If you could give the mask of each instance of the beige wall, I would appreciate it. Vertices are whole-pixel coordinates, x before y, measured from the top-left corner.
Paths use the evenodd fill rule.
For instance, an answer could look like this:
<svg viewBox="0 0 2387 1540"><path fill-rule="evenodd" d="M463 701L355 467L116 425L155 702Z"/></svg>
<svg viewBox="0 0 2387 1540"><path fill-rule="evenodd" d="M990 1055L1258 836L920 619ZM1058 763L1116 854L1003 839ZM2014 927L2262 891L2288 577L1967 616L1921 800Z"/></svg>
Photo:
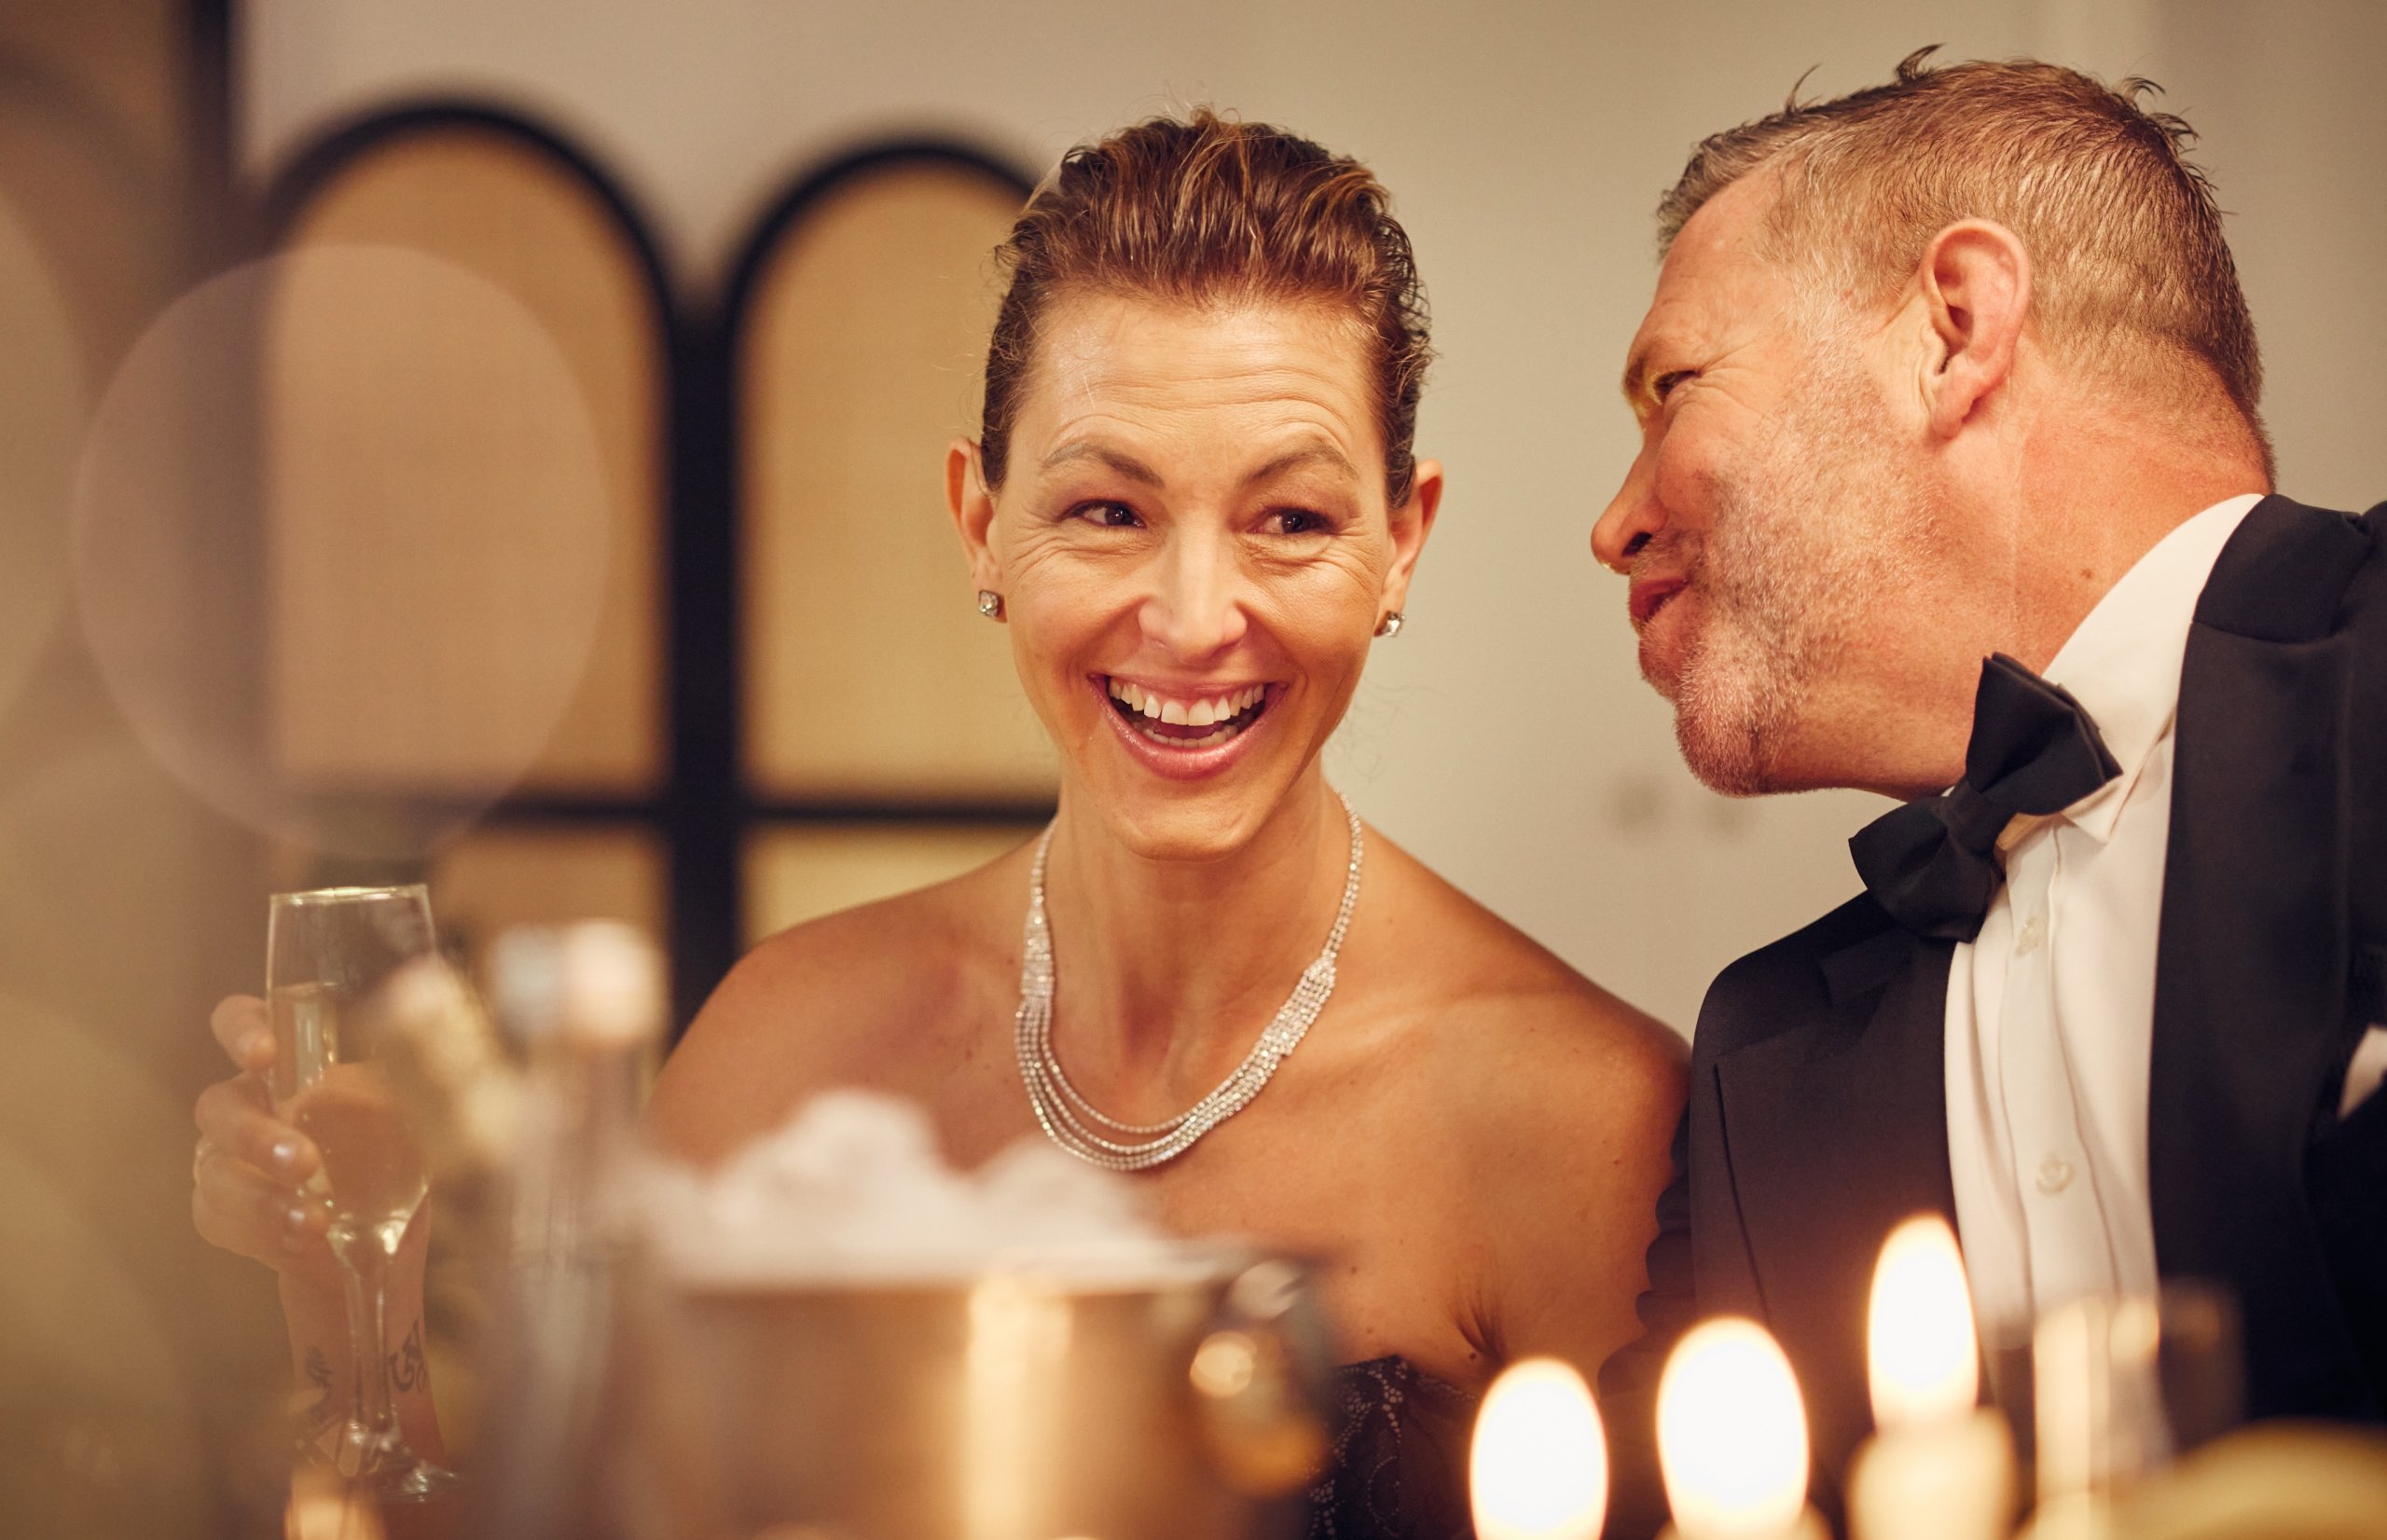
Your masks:
<svg viewBox="0 0 2387 1540"><path fill-rule="evenodd" d="M2387 305L2368 278L2387 227L2387 111L2366 83L2387 57L2387 9L2375 5L1859 0L1827 5L1546 3L1504 5L1042 0L1017 6L895 0L862 7L777 0L257 0L244 8L248 164L266 168L328 122L392 98L463 91L506 98L556 122L614 167L656 220L683 275L713 275L755 207L802 166L873 134L940 128L1042 169L1067 144L1143 114L1205 100L1286 123L1370 159L1398 194L1432 292L1442 359L1428 392L1420 448L1449 462L1452 490L1401 639L1382 651L1332 758L1338 778L1385 829L1596 978L1687 1028L1707 978L1724 962L1854 890L1840 840L1879 804L1854 793L1735 804L1702 791L1678 766L1666 711L1636 680L1620 586L1590 562L1586 530L1630 459L1631 436L1612 382L1652 279L1649 208L1696 137L1773 108L1811 64L1809 89L1831 93L1880 78L1911 48L1938 40L1957 56L2038 52L2105 72L2152 74L2205 134L2270 357L2272 411L2287 490L2353 505L2387 494L2387 383L2369 361Z"/></svg>

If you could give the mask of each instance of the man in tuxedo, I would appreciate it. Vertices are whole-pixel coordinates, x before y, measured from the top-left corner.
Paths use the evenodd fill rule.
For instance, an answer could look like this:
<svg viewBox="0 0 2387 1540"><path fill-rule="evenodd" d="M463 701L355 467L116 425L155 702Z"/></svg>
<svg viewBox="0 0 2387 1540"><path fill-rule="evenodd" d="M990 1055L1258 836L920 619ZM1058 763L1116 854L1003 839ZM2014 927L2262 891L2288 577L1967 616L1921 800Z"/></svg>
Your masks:
<svg viewBox="0 0 2387 1540"><path fill-rule="evenodd" d="M1676 1184L1662 1202L1643 1338L1601 1376L1620 1463L1619 1533L1651 1526L1650 1397L1667 1348L1698 1317L1745 1313L1772 1328L1801 1376L1826 1501L1869 1426L1863 1333L1870 1272L1883 1236L1905 1217L1936 1210L1956 1225L1985 1335L2023 1341L2037 1313L2075 1298L2146 1296L2173 1276L2219 1281L2242 1312L2248 1412L2378 1419L2387 1395L2387 507L2355 517L2272 496L2255 338L2210 186L2183 158L2187 126L2075 72L2033 62L1931 67L1917 54L1889 85L1785 110L1703 143L1660 210L1665 262L1624 374L1642 448L1592 538L1600 561L1627 576L1643 673L1675 706L1681 750L1704 782L1733 795L1857 786L1903 802L1851 842L1865 893L1725 970L1701 1011Z"/></svg>

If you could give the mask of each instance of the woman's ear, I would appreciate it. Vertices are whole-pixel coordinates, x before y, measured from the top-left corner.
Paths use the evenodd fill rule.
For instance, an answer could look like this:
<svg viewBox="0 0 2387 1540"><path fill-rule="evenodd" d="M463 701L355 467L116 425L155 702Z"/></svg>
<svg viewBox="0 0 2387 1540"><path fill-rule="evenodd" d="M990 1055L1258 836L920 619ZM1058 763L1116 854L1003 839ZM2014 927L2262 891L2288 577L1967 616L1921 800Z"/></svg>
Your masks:
<svg viewBox="0 0 2387 1540"><path fill-rule="evenodd" d="M1972 218L1941 229L1926 246L1917 275L1935 344L1932 362L1920 381L1932 431L1942 438L1952 438L2013 373L2034 289L2030 258L2019 237L2002 224Z"/></svg>
<svg viewBox="0 0 2387 1540"><path fill-rule="evenodd" d="M985 482L981 447L975 440L958 436L949 447L945 465L945 488L948 506L972 570L974 587L986 591L1001 592L1000 570L989 547L990 529L995 511L993 498Z"/></svg>
<svg viewBox="0 0 2387 1540"><path fill-rule="evenodd" d="M1403 612L1414 570L1433 526L1444 487L1444 470L1438 460L1415 461L1410 495L1402 504L1391 510L1389 521L1395 557L1387 574L1381 603L1383 611Z"/></svg>

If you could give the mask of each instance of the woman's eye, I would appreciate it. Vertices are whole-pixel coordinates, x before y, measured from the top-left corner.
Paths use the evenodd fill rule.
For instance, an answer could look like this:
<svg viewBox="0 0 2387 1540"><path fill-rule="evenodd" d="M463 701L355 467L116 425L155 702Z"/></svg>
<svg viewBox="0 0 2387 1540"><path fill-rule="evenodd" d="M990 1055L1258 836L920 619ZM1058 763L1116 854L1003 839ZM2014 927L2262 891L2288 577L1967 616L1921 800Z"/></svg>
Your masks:
<svg viewBox="0 0 2387 1540"><path fill-rule="evenodd" d="M1270 524L1274 532L1285 535L1308 535L1327 532L1330 528L1328 521L1318 513L1298 509L1278 510L1271 516Z"/></svg>
<svg viewBox="0 0 2387 1540"><path fill-rule="evenodd" d="M1113 502L1096 502L1082 504L1072 510L1072 516L1101 527L1125 529L1140 527L1142 520L1125 504Z"/></svg>

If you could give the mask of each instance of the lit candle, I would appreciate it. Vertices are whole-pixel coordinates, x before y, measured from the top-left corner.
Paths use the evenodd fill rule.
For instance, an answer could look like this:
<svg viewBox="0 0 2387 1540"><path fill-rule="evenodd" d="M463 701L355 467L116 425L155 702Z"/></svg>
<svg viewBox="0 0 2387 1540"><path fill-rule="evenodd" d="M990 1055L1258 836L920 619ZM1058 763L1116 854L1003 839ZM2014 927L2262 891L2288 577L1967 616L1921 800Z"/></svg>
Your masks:
<svg viewBox="0 0 2387 1540"><path fill-rule="evenodd" d="M1660 1382L1657 1415L1661 1467L1674 1520L1669 1534L1690 1540L1823 1540L1821 1519L1807 1504L1809 1445L1802 1402L1789 1364L1772 1336L1753 1321L1726 1317L1703 1323L1685 1335L1670 1357Z"/></svg>
<svg viewBox="0 0 2387 1540"><path fill-rule="evenodd" d="M1925 1215L1904 1222L1885 1241L1874 1275L1869 1316L1869 1382L1876 1423L1883 1430L1910 1428L1961 1418L1974 1410L1979 1390L1978 1344L1966 1278L1954 1235L1943 1218Z"/></svg>
<svg viewBox="0 0 2387 1540"><path fill-rule="evenodd" d="M1551 1357L1521 1359L1494 1381L1477 1418L1470 1452L1469 1489L1477 1540L1593 1540L1599 1533L1606 1516L1608 1477L1604 1430L1588 1385L1575 1368Z"/></svg>
<svg viewBox="0 0 2387 1540"><path fill-rule="evenodd" d="M1850 1518L1855 1540L1994 1540L2010 1533L2014 1495L2014 1460L2008 1428L1994 1412L1978 1408L1979 1363L1977 1339L1963 1259L1946 1221L1928 1215L1904 1222L1886 1240L1875 1272L1869 1317L1869 1377L1878 1437L1859 1451L1848 1481Z"/></svg>

